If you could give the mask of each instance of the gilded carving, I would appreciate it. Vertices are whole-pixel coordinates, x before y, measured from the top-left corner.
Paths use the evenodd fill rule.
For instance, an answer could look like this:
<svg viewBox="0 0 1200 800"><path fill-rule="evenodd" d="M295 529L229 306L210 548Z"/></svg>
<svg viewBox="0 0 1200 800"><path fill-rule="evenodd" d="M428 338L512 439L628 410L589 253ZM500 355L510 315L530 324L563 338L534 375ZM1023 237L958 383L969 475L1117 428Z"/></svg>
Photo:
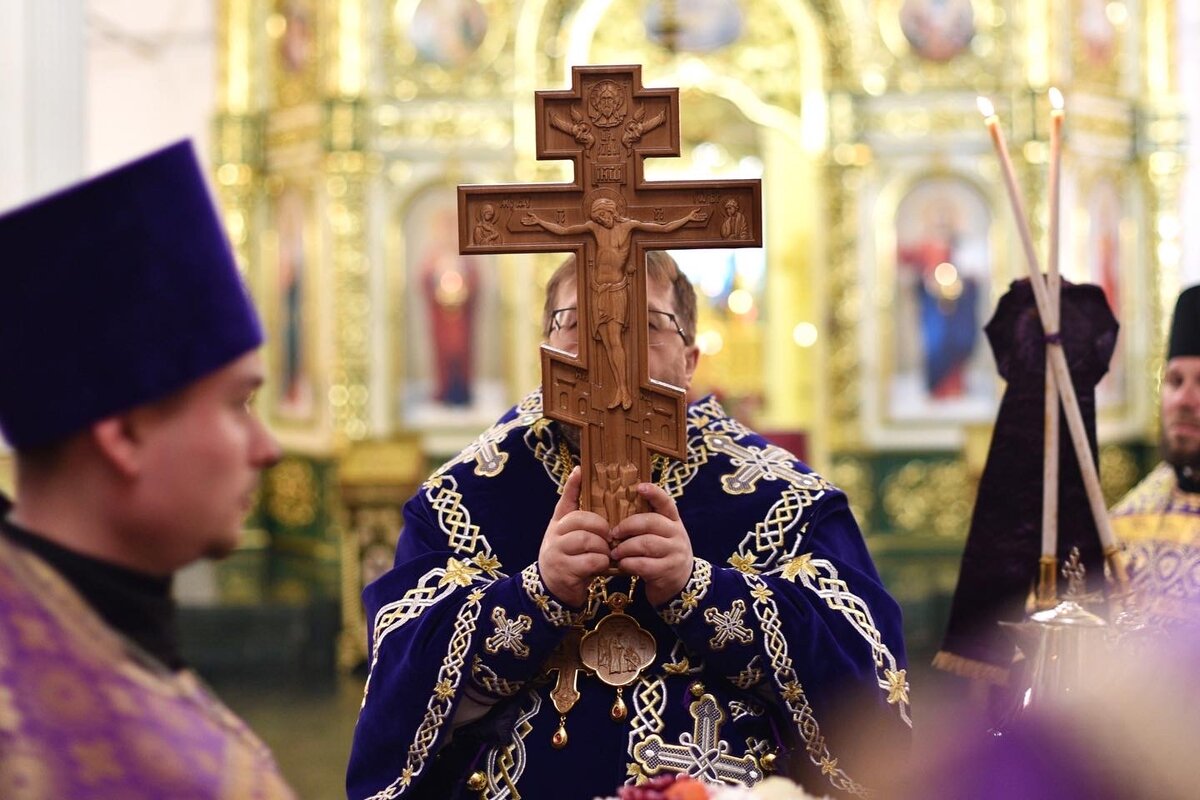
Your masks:
<svg viewBox="0 0 1200 800"><path fill-rule="evenodd" d="M1107 505L1111 506L1123 497L1135 484L1140 476L1140 472L1137 462L1127 449L1118 445L1110 445L1101 448L1099 456L1099 473L1104 497Z"/></svg>
<svg viewBox="0 0 1200 800"><path fill-rule="evenodd" d="M268 513L283 524L290 527L303 527L315 521L316 513L315 501L319 496L317 481L312 465L305 461L294 458L286 458L269 470L265 475Z"/></svg>
<svg viewBox="0 0 1200 800"><path fill-rule="evenodd" d="M913 460L884 480L882 488L884 509L897 529L904 533L926 536L932 535L948 539L965 539L969 524L977 486L970 478L964 462Z"/></svg>

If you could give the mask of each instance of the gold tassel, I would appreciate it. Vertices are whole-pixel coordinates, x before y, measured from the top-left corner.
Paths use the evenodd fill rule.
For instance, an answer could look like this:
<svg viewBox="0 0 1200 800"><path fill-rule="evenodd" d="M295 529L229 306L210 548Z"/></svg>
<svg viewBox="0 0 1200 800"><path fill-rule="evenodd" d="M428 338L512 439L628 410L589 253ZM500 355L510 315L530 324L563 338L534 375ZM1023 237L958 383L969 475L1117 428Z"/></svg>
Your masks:
<svg viewBox="0 0 1200 800"><path fill-rule="evenodd" d="M1000 686L1008 685L1009 671L991 664L966 658L946 651L939 651L933 660L932 665L936 668L964 677L981 680Z"/></svg>

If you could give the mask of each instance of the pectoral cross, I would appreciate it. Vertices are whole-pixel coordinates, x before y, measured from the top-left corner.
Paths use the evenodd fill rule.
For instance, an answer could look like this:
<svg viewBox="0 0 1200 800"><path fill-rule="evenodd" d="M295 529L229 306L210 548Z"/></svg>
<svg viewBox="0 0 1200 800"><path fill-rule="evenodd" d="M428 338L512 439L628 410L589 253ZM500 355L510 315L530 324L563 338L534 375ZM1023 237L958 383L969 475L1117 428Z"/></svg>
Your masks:
<svg viewBox="0 0 1200 800"><path fill-rule="evenodd" d="M581 697L576 687L578 673L584 669L579 656L579 644L583 631L579 628L571 628L547 661L542 666L546 672L558 672L555 686L550 694L553 704L560 714L566 714Z"/></svg>
<svg viewBox="0 0 1200 800"><path fill-rule="evenodd" d="M652 451L683 460L686 456L686 409L683 388L656 381L648 373L645 258L647 249L761 246L761 183L757 180L645 181L643 161L648 157L677 157L680 152L678 89L643 89L640 66L574 66L570 91L540 91L535 94L538 159L572 159L575 179L571 183L458 187L460 251L465 254L567 251L576 253L579 327L579 353L571 354L542 345L544 416L583 428L580 443L584 485L580 507L603 514L612 525L644 507L635 485L649 478Z"/></svg>
<svg viewBox="0 0 1200 800"><path fill-rule="evenodd" d="M565 716L582 696L577 689L577 676L584 668L580 658L580 642L583 632L581 628L572 627L547 661L542 665L545 672L557 672L556 683L550 694L553 703L560 716L560 724L552 739L553 746L557 748L565 747L568 740L565 724Z"/></svg>

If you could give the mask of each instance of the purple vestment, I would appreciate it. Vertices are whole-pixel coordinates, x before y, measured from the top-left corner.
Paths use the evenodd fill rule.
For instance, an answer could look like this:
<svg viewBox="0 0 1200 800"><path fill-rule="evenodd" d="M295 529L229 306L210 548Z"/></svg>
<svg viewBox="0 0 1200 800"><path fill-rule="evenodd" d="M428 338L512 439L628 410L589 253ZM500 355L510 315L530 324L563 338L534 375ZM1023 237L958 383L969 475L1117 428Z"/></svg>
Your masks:
<svg viewBox="0 0 1200 800"><path fill-rule="evenodd" d="M6 800L121 799L269 800L294 798L264 744L187 671L173 673L153 660L108 626L50 566L33 554L0 538L0 796Z"/></svg>

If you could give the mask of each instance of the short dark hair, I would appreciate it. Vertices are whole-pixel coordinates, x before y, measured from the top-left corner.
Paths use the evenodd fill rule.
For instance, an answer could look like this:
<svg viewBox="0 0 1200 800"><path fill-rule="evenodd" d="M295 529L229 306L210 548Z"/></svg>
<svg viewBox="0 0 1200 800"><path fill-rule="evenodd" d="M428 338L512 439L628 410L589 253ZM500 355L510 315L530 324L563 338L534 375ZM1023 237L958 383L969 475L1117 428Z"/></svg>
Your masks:
<svg viewBox="0 0 1200 800"><path fill-rule="evenodd" d="M669 284L672 289L675 316L683 332L686 344L691 345L695 341L697 318L697 301L694 287L670 254L661 250L652 250L647 252L647 274L649 279L656 282ZM551 276L546 287L543 317L543 336L550 336L551 318L559 288L566 282L576 278L576 257L572 254L563 261Z"/></svg>

